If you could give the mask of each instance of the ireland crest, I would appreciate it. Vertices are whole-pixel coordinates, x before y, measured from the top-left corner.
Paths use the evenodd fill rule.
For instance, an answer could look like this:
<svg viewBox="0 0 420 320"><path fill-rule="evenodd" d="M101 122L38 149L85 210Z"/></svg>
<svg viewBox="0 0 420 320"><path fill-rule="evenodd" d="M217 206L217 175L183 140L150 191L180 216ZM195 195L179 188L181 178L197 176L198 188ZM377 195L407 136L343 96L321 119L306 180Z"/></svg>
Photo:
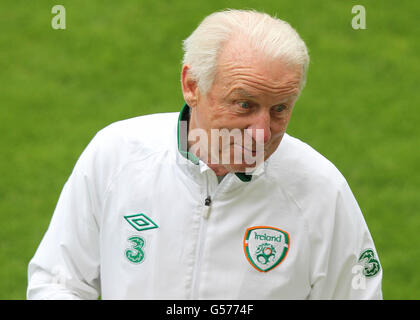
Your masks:
<svg viewBox="0 0 420 320"><path fill-rule="evenodd" d="M243 243L245 255L250 264L256 269L261 272L266 272L272 270L284 260L287 254L289 247L289 236L287 232L270 226L255 226L247 229L245 235Z"/></svg>

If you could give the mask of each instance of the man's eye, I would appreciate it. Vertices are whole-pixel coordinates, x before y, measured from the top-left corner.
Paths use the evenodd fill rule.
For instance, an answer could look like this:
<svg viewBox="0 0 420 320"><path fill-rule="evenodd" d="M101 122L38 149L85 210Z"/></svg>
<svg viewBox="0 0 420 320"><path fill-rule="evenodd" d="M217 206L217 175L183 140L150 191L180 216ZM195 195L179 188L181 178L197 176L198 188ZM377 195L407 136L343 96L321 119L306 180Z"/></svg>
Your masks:
<svg viewBox="0 0 420 320"><path fill-rule="evenodd" d="M250 107L250 103L248 102L239 102L239 106L244 109L249 109Z"/></svg>
<svg viewBox="0 0 420 320"><path fill-rule="evenodd" d="M280 105L278 106L277 106L273 108L275 112L282 112L285 108L286 110L286 106L284 105Z"/></svg>

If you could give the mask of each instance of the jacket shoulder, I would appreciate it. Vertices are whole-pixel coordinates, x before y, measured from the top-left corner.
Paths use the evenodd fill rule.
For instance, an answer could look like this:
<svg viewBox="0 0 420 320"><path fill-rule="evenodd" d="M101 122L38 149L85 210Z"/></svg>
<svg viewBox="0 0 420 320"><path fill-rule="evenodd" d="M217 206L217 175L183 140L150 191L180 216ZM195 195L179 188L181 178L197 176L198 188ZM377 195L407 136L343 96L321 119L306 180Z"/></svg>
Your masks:
<svg viewBox="0 0 420 320"><path fill-rule="evenodd" d="M119 121L111 124L99 131L87 146L78 160L76 166L88 174L93 174L98 177L104 178L104 175L110 176L128 163L135 161L142 161L151 156L168 151L171 145L176 143L176 124L178 113L166 113L164 114L153 114Z"/></svg>
<svg viewBox="0 0 420 320"><path fill-rule="evenodd" d="M168 144L168 137L173 131L176 125L178 113L160 113L158 114L151 114L114 122L98 132L98 136L104 137L108 139L114 139L131 144L141 144L145 146L162 146Z"/></svg>
<svg viewBox="0 0 420 320"><path fill-rule="evenodd" d="M318 189L323 187L328 188L339 188L345 182L345 178L333 163L309 145L302 141L289 135L285 134L280 145L270 161L270 174L287 184L297 185L301 188L307 187L313 189L315 187Z"/></svg>

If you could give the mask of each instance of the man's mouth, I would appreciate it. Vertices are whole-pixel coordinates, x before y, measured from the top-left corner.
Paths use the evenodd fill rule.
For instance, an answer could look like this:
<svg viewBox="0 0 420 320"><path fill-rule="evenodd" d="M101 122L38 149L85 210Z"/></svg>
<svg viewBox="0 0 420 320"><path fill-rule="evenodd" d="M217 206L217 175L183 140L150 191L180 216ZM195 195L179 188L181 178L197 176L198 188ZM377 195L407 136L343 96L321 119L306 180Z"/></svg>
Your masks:
<svg viewBox="0 0 420 320"><path fill-rule="evenodd" d="M254 157L259 153L264 153L265 151L265 150L264 146L259 147L255 146L250 148L243 145L238 144L234 144L234 147L238 147L243 150L242 151L250 154Z"/></svg>
<svg viewBox="0 0 420 320"><path fill-rule="evenodd" d="M251 152L253 156L256 155L257 151L256 149L250 149L244 146L242 146L242 148L243 150L249 152L250 154Z"/></svg>

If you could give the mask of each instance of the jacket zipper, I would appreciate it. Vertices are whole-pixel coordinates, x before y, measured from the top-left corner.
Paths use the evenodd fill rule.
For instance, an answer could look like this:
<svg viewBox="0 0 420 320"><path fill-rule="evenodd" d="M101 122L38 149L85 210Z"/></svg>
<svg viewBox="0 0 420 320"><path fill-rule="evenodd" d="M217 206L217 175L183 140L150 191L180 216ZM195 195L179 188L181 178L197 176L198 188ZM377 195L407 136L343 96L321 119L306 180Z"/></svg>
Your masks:
<svg viewBox="0 0 420 320"><path fill-rule="evenodd" d="M192 287L191 299L198 299L199 281L200 274L201 268L201 264L203 255L208 219L210 214L212 199L208 191L208 186L207 184L206 192L206 197L203 204L204 204L201 212L199 232L198 240L197 242L196 257L193 274ZM207 178L207 182L208 184L208 176Z"/></svg>
<svg viewBox="0 0 420 320"><path fill-rule="evenodd" d="M211 196L207 196L207 197L204 202L204 207L202 213L202 217L207 220L209 216L210 213L211 201L212 203Z"/></svg>

